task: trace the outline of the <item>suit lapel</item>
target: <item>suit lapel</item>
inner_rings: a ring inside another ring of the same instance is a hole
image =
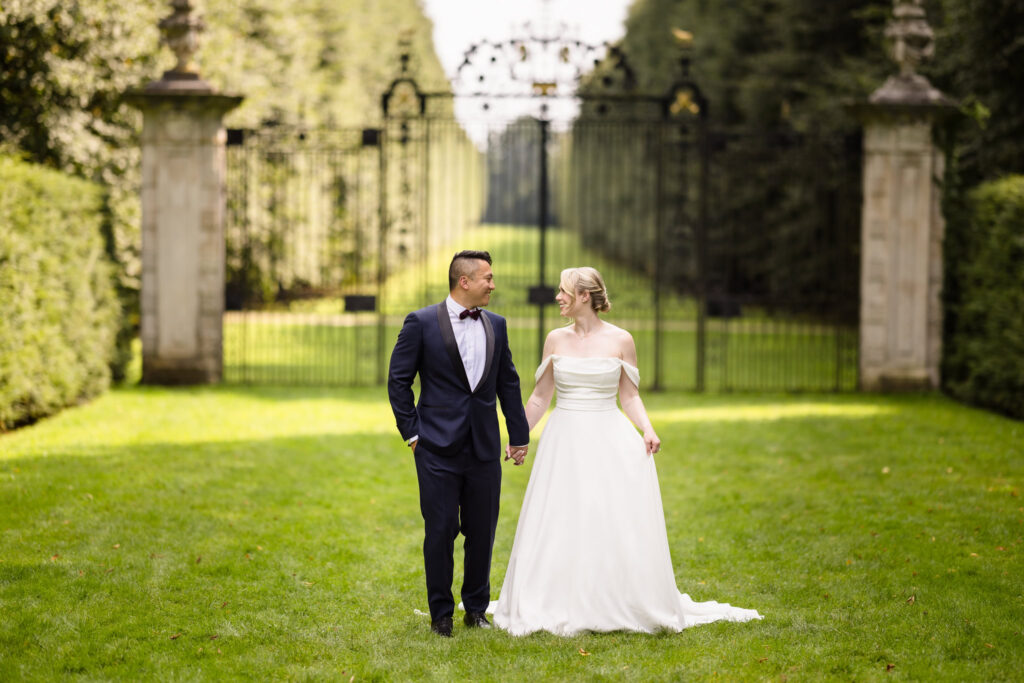
[[[451,324],[447,307],[445,302],[441,302],[437,307],[437,315],[441,336],[456,375],[467,390],[471,390],[462,359],[457,344]],[[489,341],[488,346],[492,346]]]
[[[495,346],[494,333],[491,323],[486,312],[481,310],[481,321],[483,322],[486,339],[486,351],[485,364],[481,378],[477,388],[482,387],[491,369]]]

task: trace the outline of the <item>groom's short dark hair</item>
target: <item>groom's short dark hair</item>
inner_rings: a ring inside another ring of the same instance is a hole
[[[487,251],[464,250],[454,255],[449,268],[448,278],[450,291],[455,288],[461,276],[471,276],[475,271],[476,266],[471,261],[480,260],[486,261],[490,266],[493,260]]]

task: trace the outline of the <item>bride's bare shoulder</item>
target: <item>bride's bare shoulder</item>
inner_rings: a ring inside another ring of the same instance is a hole
[[[625,329],[614,325],[608,324],[608,328],[607,332],[608,338],[612,343],[619,357],[628,361],[634,364],[636,354],[634,341],[632,335]]]
[[[547,335],[544,346],[544,357],[553,354],[557,354],[564,340],[568,340],[571,333],[569,329],[564,327],[552,329]]]
[[[571,329],[568,327],[553,328],[548,334],[546,341],[556,343],[561,340],[569,338],[571,334]]]
[[[621,342],[631,341],[632,337],[631,333],[625,329],[606,322],[607,334],[612,337]]]

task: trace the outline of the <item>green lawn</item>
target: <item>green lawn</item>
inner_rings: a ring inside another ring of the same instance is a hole
[[[1020,680],[1024,653],[1024,425],[931,396],[703,396],[669,393],[646,396],[653,420],[665,444],[658,463],[677,584],[696,599],[715,599],[761,610],[763,622],[701,626],[678,634],[589,634],[567,640],[540,633],[524,638],[457,628],[454,640],[441,640],[428,631],[421,562],[421,530],[413,465],[397,435],[382,391],[227,387],[191,389],[127,388],[0,439],[0,680],[123,679],[520,680],[536,679],[911,680]],[[506,468],[493,574],[494,596],[499,591],[529,468]]]

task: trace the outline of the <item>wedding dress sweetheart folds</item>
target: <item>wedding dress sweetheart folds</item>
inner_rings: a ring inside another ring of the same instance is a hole
[[[757,611],[715,602],[696,602],[676,589],[654,457],[647,455],[643,438],[617,406],[616,395],[622,372],[637,386],[640,380],[637,368],[617,358],[585,358],[550,355],[537,370],[537,380],[552,363],[557,394],[556,404],[540,438],[499,600],[490,604],[496,625],[518,636],[541,630],[568,637],[582,631],[674,631],[719,620],[744,621],[763,618]]]

